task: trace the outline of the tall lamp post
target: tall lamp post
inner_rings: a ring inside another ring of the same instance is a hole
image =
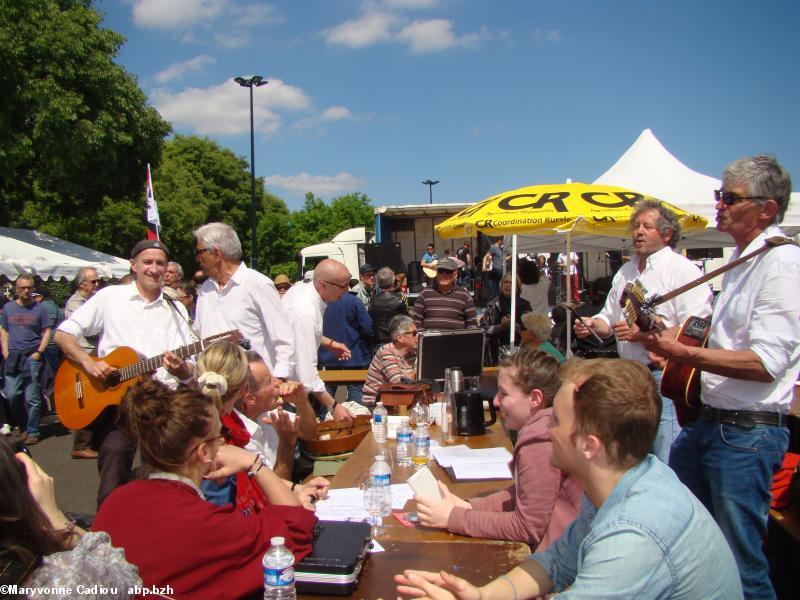
[[[233,80],[241,86],[249,88],[250,94],[250,138],[251,160],[251,231],[252,238],[251,243],[250,268],[256,269],[256,257],[257,253],[256,240],[256,194],[255,189],[256,185],[255,172],[254,139],[253,91],[253,88],[262,86],[268,83],[262,76],[255,75],[247,79],[241,77],[237,77]]]
[[[429,188],[429,204],[432,204],[432,189],[433,185],[439,184],[439,180],[433,181],[430,179],[427,180],[422,182],[422,184],[427,185]]]

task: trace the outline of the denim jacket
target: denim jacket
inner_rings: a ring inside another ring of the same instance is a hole
[[[716,523],[704,507],[678,479],[674,472],[651,454],[623,476],[598,511],[584,495],[581,513],[558,540],[544,552],[533,554],[530,558],[540,563],[554,583],[556,592],[564,590],[563,598],[640,598],[731,599],[742,598],[739,574],[731,551]]]

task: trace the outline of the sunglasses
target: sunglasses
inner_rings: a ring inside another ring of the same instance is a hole
[[[407,334],[413,336],[411,337],[416,337],[419,335],[419,331],[417,330],[412,330],[414,331],[410,331],[404,332]]]
[[[758,196],[741,196],[734,193],[720,190],[714,190],[715,203],[719,203],[721,200],[725,206],[732,206],[743,200],[765,200],[769,199],[768,197]]]
[[[345,285],[339,284],[335,282],[327,280],[321,280],[328,284],[332,285],[340,289],[349,289],[349,285]]]

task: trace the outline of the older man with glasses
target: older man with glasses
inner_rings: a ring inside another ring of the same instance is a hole
[[[457,263],[452,258],[445,258],[438,263],[436,275],[432,286],[425,288],[419,295],[413,307],[412,316],[416,326],[425,330],[451,330],[477,327],[475,306],[472,298],[467,291],[456,285],[457,272],[458,268]]]
[[[800,305],[800,249],[794,244],[776,246],[724,273],[721,292],[715,301],[707,347],[694,348],[677,342],[673,331],[649,335],[644,347],[677,363],[687,364],[701,371],[701,415],[685,427],[672,446],[669,464],[684,484],[705,504],[720,526],[734,554],[746,598],[775,598],[767,560],[762,549],[767,530],[767,515],[771,498],[770,487],[775,473],[780,467],[789,442],[787,416],[800,369]],[[715,192],[717,229],[730,234],[737,247],[730,261],[764,247],[766,239],[784,235],[778,226],[787,210],[791,189],[790,176],[773,156],[761,155],[739,159],[728,165],[723,173],[722,189]]]
[[[350,273],[344,264],[332,259],[325,259],[316,266],[312,280],[294,285],[283,297],[283,305],[288,316],[288,324],[294,335],[294,342],[297,378],[324,409],[331,412],[333,418],[349,424],[353,419],[352,413],[336,401],[327,390],[318,372],[318,348],[325,348],[342,360],[350,359],[351,355],[350,350],[343,344],[323,335],[323,321],[327,303],[335,302],[349,291]]]

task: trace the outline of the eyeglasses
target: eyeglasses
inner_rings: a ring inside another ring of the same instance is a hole
[[[214,442],[219,440],[223,440],[223,442],[227,443],[231,441],[232,435],[229,429],[225,425],[221,425],[220,434],[203,440],[191,449],[187,456],[190,456],[204,443]]]
[[[345,285],[339,284],[335,282],[327,280],[321,280],[326,283],[334,286],[340,289],[349,289],[349,285]]]
[[[454,273],[455,273],[455,271],[446,269],[437,269],[437,274],[443,274],[450,275]]]
[[[281,285],[276,285],[276,287],[278,290],[285,291],[291,288],[293,286],[286,284],[279,284]]]
[[[758,196],[741,196],[734,193],[720,190],[714,190],[714,194],[715,202],[718,203],[721,201],[727,206],[732,206],[743,200],[768,200],[768,197]]]
[[[199,257],[201,255],[205,252],[209,252],[212,250],[208,248],[195,248],[194,253],[195,257]]]
[[[33,286],[16,286],[16,288],[15,289],[19,291],[29,290],[33,289]]]
[[[412,337],[416,337],[419,335],[419,331],[417,330],[414,330],[405,332],[407,335],[411,335]]]
[[[94,279],[92,280],[85,280],[85,282],[94,285],[99,285],[100,281],[100,279]]]

